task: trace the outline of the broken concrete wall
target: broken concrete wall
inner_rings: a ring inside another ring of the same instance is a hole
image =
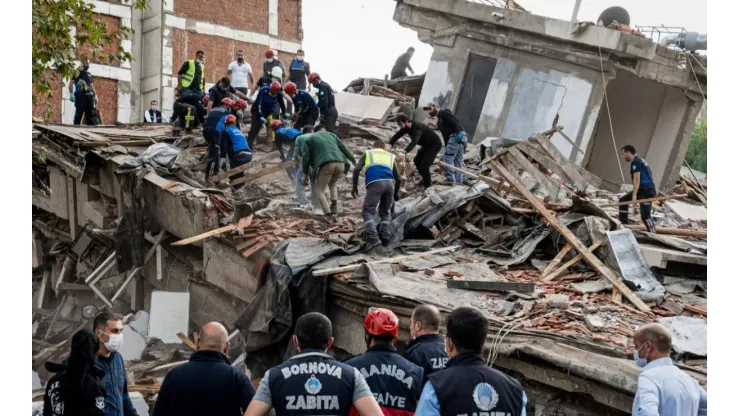
[[[192,192],[178,191],[176,187],[171,190],[162,190],[161,187],[165,186],[171,182],[153,174],[145,176],[142,187],[142,197],[146,202],[147,215],[170,233],[181,238],[186,238],[204,233],[204,216],[205,198],[194,197]]]
[[[54,214],[63,219],[69,219],[69,207],[68,194],[67,175],[60,169],[56,166],[48,165],[49,179],[49,187],[52,192],[49,196],[36,191],[32,192],[32,204],[46,211]]]
[[[250,302],[256,293],[258,284],[258,277],[253,274],[255,269],[255,262],[242,256],[237,250],[215,239],[210,239],[204,243],[203,260],[205,271],[205,280],[244,302]],[[259,258],[257,254],[251,258]]]

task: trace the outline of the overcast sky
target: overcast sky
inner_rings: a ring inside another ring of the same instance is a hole
[[[303,48],[306,52],[306,59],[311,65],[312,70],[317,72],[336,90],[344,89],[350,81],[360,76],[380,78],[389,72],[396,58],[410,46],[416,47],[416,52],[410,64],[416,73],[425,73],[432,51],[432,47],[419,41],[413,30],[403,28],[392,19],[396,3],[392,0],[303,0],[303,27],[304,33]],[[612,6],[622,6],[630,13],[632,25],[650,25],[681,26],[690,31],[707,32],[707,10],[706,1],[686,0],[583,0],[578,17],[582,21],[595,21],[603,10]],[[519,4],[532,13],[566,20],[570,20],[575,0],[517,0]]]

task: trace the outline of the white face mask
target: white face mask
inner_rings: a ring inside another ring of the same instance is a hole
[[[268,63],[272,63],[274,60],[274,58],[268,58],[267,61]]]
[[[303,61],[304,57],[302,56],[298,56],[295,58],[299,61]]]
[[[157,111],[158,107],[157,105],[153,105],[150,107],[152,111]]]
[[[109,351],[114,352],[118,351],[121,347],[123,343],[123,333],[117,334],[108,334],[109,338],[108,342],[103,343]]]

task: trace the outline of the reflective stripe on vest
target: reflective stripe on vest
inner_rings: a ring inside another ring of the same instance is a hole
[[[190,85],[195,75],[196,64],[195,60],[188,60],[189,66],[187,73],[181,75],[182,85],[183,88],[188,88]],[[204,79],[205,81],[205,66],[201,64],[201,76],[200,89],[203,90],[205,84]]]
[[[366,152],[365,163],[363,168],[366,169],[365,176],[365,185],[367,186],[376,181],[383,180],[393,180],[393,167],[395,156],[389,152],[382,149],[373,149]]]

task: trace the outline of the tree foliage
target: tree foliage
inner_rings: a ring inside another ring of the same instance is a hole
[[[706,173],[707,171],[707,120],[703,118],[696,123],[695,128],[692,133],[688,149],[686,155],[686,161],[690,167],[698,171]]]
[[[94,62],[108,63],[132,61],[132,56],[120,46],[120,40],[131,38],[132,30],[122,26],[119,33],[109,33],[109,29],[105,23],[95,19],[95,6],[83,0],[32,0],[32,78],[33,90],[40,96],[50,97],[52,92],[60,87],[59,80],[73,78],[79,70],[75,60],[87,58]],[[148,7],[148,0],[133,0],[133,4],[136,9],[143,10]],[[119,44],[116,53],[105,52],[104,47]],[[90,52],[77,54],[82,48]],[[37,97],[34,93],[33,102],[36,103]],[[73,33],[72,28],[77,28]]]

